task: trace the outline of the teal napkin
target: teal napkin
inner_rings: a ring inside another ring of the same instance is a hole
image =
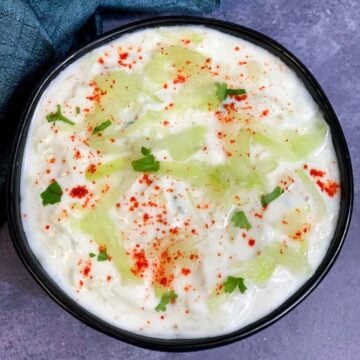
[[[0,0],[0,7],[0,87],[1,91],[0,104],[0,116],[4,115],[3,108],[19,80],[31,72],[38,64],[42,63],[51,56],[65,53],[73,43],[74,35],[98,8],[102,8],[122,10],[150,11],[154,12],[169,11],[204,12],[210,11],[218,4],[219,0],[94,0]]]
[[[76,42],[76,34],[96,11],[101,9],[127,11],[158,12],[200,12],[205,13],[211,11],[219,4],[220,0],[51,0],[0,0],[0,122],[2,129],[0,133],[0,203],[3,203],[5,177],[9,156],[9,144],[12,140],[13,133],[27,98],[38,80],[56,58],[65,54]],[[0,206],[0,221],[5,210]]]

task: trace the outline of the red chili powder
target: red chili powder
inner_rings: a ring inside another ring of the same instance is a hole
[[[154,264],[154,268],[153,283],[163,285],[161,286],[167,287],[171,284],[174,278],[174,276],[172,272],[171,271],[171,264],[173,263],[173,259],[172,257],[167,250],[164,250],[160,255],[157,260]]]
[[[174,235],[178,234],[179,230],[178,227],[173,227],[175,228],[171,228],[169,229],[169,233],[170,233]]]
[[[144,249],[139,249],[139,247],[138,246],[133,249],[132,253],[132,257],[134,261],[134,265],[131,269],[132,273],[137,276],[142,276],[144,271],[148,268],[149,264],[146,257]]]
[[[173,81],[174,84],[180,83],[184,83],[186,81],[186,77],[182,75],[178,74],[176,79],[174,80]]]
[[[90,174],[94,174],[95,173],[97,168],[95,164],[90,164],[87,170]]]
[[[84,267],[81,272],[82,273],[84,277],[88,277],[90,272],[91,272],[91,261],[87,261],[85,266]]]
[[[86,278],[88,276],[91,270],[92,269],[88,266],[86,266],[83,270],[83,274]]]
[[[144,183],[149,186],[150,185],[154,182],[153,181],[147,174],[144,174],[140,179],[139,181],[141,184]]]
[[[234,98],[236,101],[242,101],[247,99],[247,95],[245,94],[241,95],[235,95]]]
[[[185,276],[189,275],[191,272],[191,270],[187,268],[182,268],[181,273]]]
[[[325,174],[325,172],[317,169],[311,169],[310,171],[310,175],[314,177],[323,177]]]
[[[119,57],[121,60],[126,60],[127,59],[129,54],[126,52],[122,53],[121,54],[120,52]]]
[[[322,191],[324,191],[331,197],[333,197],[337,192],[340,187],[340,185],[334,181],[332,181],[330,180],[325,183],[319,180],[316,183]]]
[[[86,186],[80,186],[80,185],[71,189],[70,194],[70,196],[74,198],[78,198],[80,199],[86,196],[88,193],[89,192]]]
[[[248,241],[248,245],[252,247],[253,246],[254,246],[256,241],[254,240],[256,239],[249,239]]]
[[[91,101],[98,102],[100,101],[102,96],[106,95],[108,93],[104,90],[101,90],[101,88],[97,86],[98,85],[94,82],[91,82],[89,85],[93,87],[93,91],[92,95],[86,97],[86,99],[90,100]],[[85,112],[85,109],[84,110]]]
[[[74,158],[76,159],[80,159],[81,157],[81,152],[78,150],[76,150],[74,154]]]

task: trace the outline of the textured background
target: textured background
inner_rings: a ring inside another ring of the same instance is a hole
[[[358,242],[360,230],[360,207],[356,201],[351,227],[344,247],[334,267],[319,287],[291,313],[271,327],[241,342],[224,347],[199,353],[169,354],[145,350],[122,343],[88,328],[51,301],[27,273],[18,259],[11,244],[6,225],[0,231],[0,359],[34,359],[38,360],[67,359],[125,359],[130,360],[145,359],[149,360],[174,359],[245,359],[308,360],[316,359],[337,360],[360,359],[360,273],[359,269],[360,249]],[[297,55],[313,73],[323,87],[340,119],[350,148],[355,176],[355,193],[358,198],[360,184],[357,178],[360,164],[359,145],[360,125],[359,121],[360,67],[360,4],[358,0],[305,0],[274,0],[260,1],[223,0],[222,6],[212,13],[203,15],[227,20],[247,26],[271,36]],[[124,14],[105,20],[104,29],[108,30],[120,24],[143,18],[145,14]]]

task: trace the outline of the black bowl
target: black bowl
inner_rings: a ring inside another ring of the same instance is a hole
[[[353,200],[353,179],[350,158],[346,142],[339,122],[325,94],[313,76],[298,59],[282,46],[268,37],[253,30],[234,24],[217,20],[195,17],[163,17],[147,19],[118,28],[100,37],[91,43],[70,54],[67,58],[55,66],[42,80],[36,88],[24,112],[14,147],[8,186],[8,224],[15,249],[26,268],[51,298],[70,313],[88,325],[104,333],[131,344],[146,348],[167,351],[191,351],[205,349],[228,344],[245,338],[259,331],[272,324],[298,305],[320,283],[335,261],[343,244],[350,222]],[[42,267],[30,248],[23,230],[20,209],[20,177],[25,144],[31,119],[38,102],[44,91],[53,79],[65,68],[88,52],[115,39],[124,34],[147,28],[162,26],[175,26],[178,25],[202,25],[249,41],[266,49],[286,63],[297,75],[303,82],[322,112],[330,128],[340,171],[341,183],[341,198],[340,211],[334,235],[326,254],[321,263],[311,278],[278,308],[262,318],[236,331],[225,335],[205,338],[189,339],[161,339],[138,335],[121,329],[109,324],[85,309],[68,296],[49,276]]]

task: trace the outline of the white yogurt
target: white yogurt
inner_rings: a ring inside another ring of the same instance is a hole
[[[21,207],[24,228],[31,248],[45,269],[64,291],[82,306],[111,324],[136,333],[163,338],[194,338],[221,335],[239,329],[269,313],[291,296],[313,273],[325,255],[334,230],[339,208],[339,173],[330,133],[316,105],[299,79],[282,61],[265,50],[246,41],[200,26],[181,26],[145,30],[126,35],[89,53],[75,62],[54,79],[40,100],[32,120],[26,145],[21,178]],[[131,161],[142,159],[141,146],[151,150],[160,167],[159,171],[147,173],[134,171]],[[55,179],[63,192],[58,202],[43,206],[41,195]],[[102,176],[98,170],[114,159],[125,159],[118,170]],[[76,125],[59,121],[48,123],[47,116],[56,111],[56,104],[60,106],[63,115]],[[216,91],[223,83],[229,89],[244,89],[247,94],[221,96]],[[278,188],[284,192],[264,208],[260,198]],[[230,275],[245,283],[246,290],[228,289]],[[168,293],[176,294],[163,312],[157,307]],[[245,215],[249,229],[233,220],[239,210]],[[93,136],[94,128],[109,120],[111,125]],[[191,132],[179,140],[179,132],[187,130]],[[179,164],[188,168],[179,172],[173,169]],[[253,259],[263,259],[263,265],[256,264]],[[191,141],[195,126],[198,132]]]

